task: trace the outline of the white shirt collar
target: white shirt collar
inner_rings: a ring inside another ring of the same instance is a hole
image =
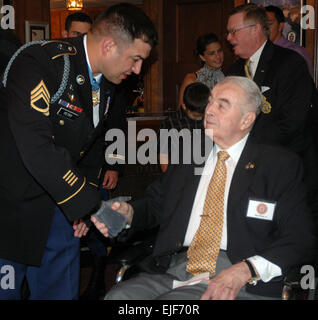
[[[216,156],[219,151],[227,151],[230,156],[230,158],[234,160],[236,164],[238,162],[242,152],[245,146],[249,133],[247,135],[235,144],[226,150],[221,149],[216,143],[214,149],[213,147],[214,156]]]
[[[267,39],[262,46],[252,55],[249,59],[251,63],[250,64],[250,70],[253,77],[254,77],[259,61],[261,55],[267,41]]]
[[[86,57],[87,65],[88,65],[90,70],[92,70],[89,59],[87,47],[87,35],[85,34],[83,38],[83,43]],[[102,74],[101,73],[96,76],[94,76],[95,80],[98,82],[102,76]]]
[[[264,48],[266,43],[267,43],[267,39],[262,46],[250,57],[250,61],[254,63],[258,64],[258,62],[260,58],[262,52]]]

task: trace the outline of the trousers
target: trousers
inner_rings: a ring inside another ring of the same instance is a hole
[[[79,239],[75,238],[72,226],[67,220],[62,212],[56,207],[54,214],[48,239],[40,267],[27,265],[3,259],[0,258],[0,270],[7,270],[5,275],[3,275],[0,284],[0,300],[20,300],[22,292],[21,287],[25,278],[29,289],[29,300],[77,300],[79,291],[80,267],[79,253],[80,253]]]
[[[173,257],[168,270],[165,274],[157,274],[141,273],[134,278],[124,281],[113,287],[105,297],[105,300],[199,300],[207,288],[208,284],[203,282],[194,285],[181,287],[173,289],[173,280],[186,281],[192,278],[192,274],[186,272],[186,266],[188,261],[186,252],[182,252]],[[225,251],[220,251],[217,262],[216,269],[216,275],[222,270],[230,267],[232,264],[228,258]],[[240,291],[236,299],[239,300],[276,300],[276,298],[271,298],[247,293],[244,286]]]

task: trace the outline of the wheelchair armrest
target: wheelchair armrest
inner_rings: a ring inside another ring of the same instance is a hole
[[[135,270],[137,267],[137,264],[152,253],[153,249],[153,241],[141,241],[130,244],[120,245],[117,246],[112,249],[108,257],[112,262],[116,264],[120,264],[121,266],[119,270],[116,275],[116,283],[121,282],[126,276],[126,272],[129,268],[129,273],[131,273],[131,270]],[[136,268],[130,268],[135,266]]]
[[[123,266],[128,265],[133,265],[139,262],[151,254],[153,250],[153,241],[139,241],[131,244],[116,245],[111,251],[108,257],[112,262],[119,264]]]

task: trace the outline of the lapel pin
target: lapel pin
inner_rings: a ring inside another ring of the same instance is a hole
[[[255,168],[255,165],[254,164],[249,162],[245,167],[246,170],[253,169]]]
[[[85,79],[84,76],[80,75],[79,74],[76,78],[76,82],[80,85],[83,85],[85,83]]]

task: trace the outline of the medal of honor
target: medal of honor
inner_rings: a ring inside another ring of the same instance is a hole
[[[99,105],[100,101],[98,95],[98,90],[95,91],[94,89],[92,92],[92,96],[93,106]]]
[[[264,95],[263,94],[262,107],[262,112],[265,114],[269,114],[271,111],[271,107],[272,109],[270,102],[269,103]]]

